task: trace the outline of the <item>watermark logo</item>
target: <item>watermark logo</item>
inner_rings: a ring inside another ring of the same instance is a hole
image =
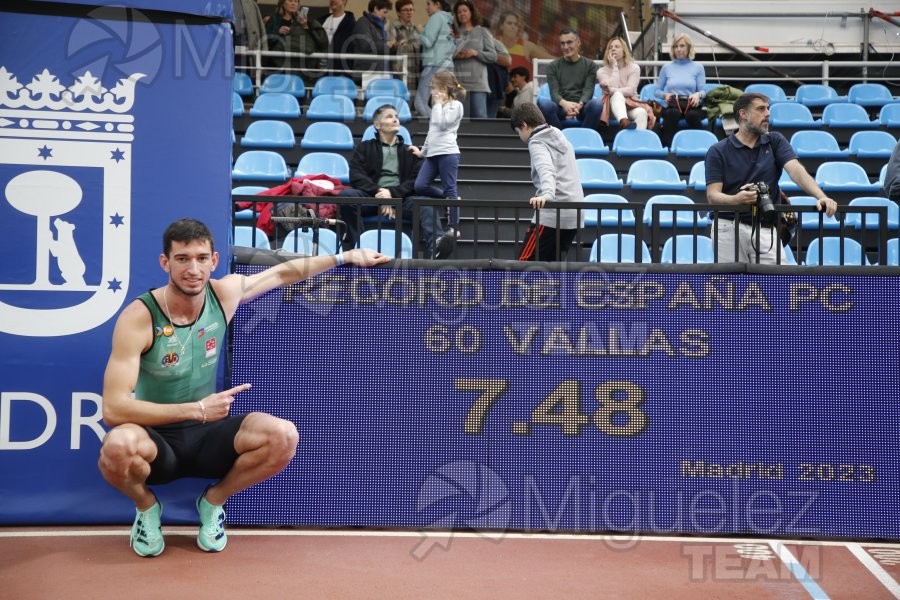
[[[465,529],[491,541],[498,542],[502,539],[510,521],[512,502],[506,485],[496,472],[487,467],[468,461],[456,461],[444,465],[428,475],[418,494],[416,509],[425,519],[429,528],[421,533],[422,537],[410,553],[417,561],[424,561],[436,547],[448,551],[455,530]]]
[[[88,331],[111,319],[125,300],[129,279],[129,261],[131,218],[131,163],[135,124],[131,111],[135,97],[135,84],[144,74],[134,72],[108,89],[88,70],[66,86],[46,68],[24,86],[4,66],[0,68],[0,218],[4,247],[15,249],[16,269],[7,269],[0,277],[0,331],[21,336],[59,336]]]
[[[161,68],[163,60],[163,43],[156,27],[141,11],[123,6],[103,6],[90,11],[87,18],[79,20],[70,32],[66,47],[66,58],[80,63],[77,72],[89,71],[101,79],[127,77],[132,73],[144,73],[144,83],[152,83]]]

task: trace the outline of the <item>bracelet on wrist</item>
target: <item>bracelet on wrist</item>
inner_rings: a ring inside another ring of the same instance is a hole
[[[336,255],[336,265],[334,266],[339,266],[345,264],[346,261],[343,253],[340,253]]]
[[[203,404],[202,400],[197,401],[197,402],[200,408],[202,415],[202,423],[205,424],[207,423],[207,413],[204,405]]]

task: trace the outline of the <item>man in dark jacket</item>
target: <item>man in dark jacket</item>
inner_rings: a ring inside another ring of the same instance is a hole
[[[354,13],[346,10],[347,0],[329,0],[329,15],[321,22],[328,39],[328,52],[335,54],[341,54],[350,53],[352,41],[356,20]],[[346,59],[327,61],[330,74],[339,75],[349,74],[352,68],[351,61]]]
[[[394,42],[388,40],[386,25],[387,14],[392,8],[392,0],[370,0],[368,4],[368,10],[355,24],[352,48],[352,53],[369,55],[375,57],[385,57],[393,51]],[[384,58],[375,58],[371,59],[356,59],[353,66],[357,71],[374,72],[388,72],[390,67]],[[364,87],[368,81],[367,74],[363,73],[361,77],[358,75]]]
[[[376,110],[372,119],[376,134],[374,139],[363,141],[356,145],[350,161],[350,187],[341,191],[340,196],[345,197],[386,199],[404,198],[402,217],[412,218],[414,184],[422,163],[410,152],[407,142],[398,133],[400,125],[398,114],[393,106],[386,104]],[[455,236],[452,230],[445,231],[438,211],[434,206],[419,205],[418,214],[422,237],[429,256],[436,258],[448,258],[455,245]],[[344,240],[345,247],[352,248],[358,243],[362,216],[379,216],[392,220],[397,217],[393,205],[361,205],[340,204],[341,218],[347,225],[347,234]],[[442,197],[442,192],[435,190],[435,197]]]

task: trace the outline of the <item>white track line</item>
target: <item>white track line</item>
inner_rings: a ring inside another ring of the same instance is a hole
[[[785,545],[783,541],[770,541],[769,544],[783,562],[791,571],[794,575],[797,581],[802,584],[811,597],[817,600],[828,600],[829,596],[822,589]]]
[[[894,597],[900,599],[900,584],[878,563],[876,559],[872,556],[859,544],[852,543],[847,545],[848,550],[871,572],[873,576],[880,581]]]
[[[494,541],[500,538],[531,540],[584,540],[622,543],[628,541],[636,544],[643,541],[654,542],[728,544],[754,542],[763,543],[787,543],[808,546],[848,546],[847,542],[830,540],[767,540],[743,537],[738,538],[716,537],[618,535],[598,535],[562,533],[535,533],[488,531],[482,532],[434,530],[411,531],[407,530],[382,530],[294,529],[290,528],[278,529],[237,528],[233,526],[228,529],[229,536],[347,537],[387,537],[418,538],[432,536],[466,538],[485,538]],[[119,529],[51,529],[11,531],[0,528],[0,538],[122,536],[129,534],[131,528],[124,526]],[[162,528],[167,535],[196,535],[197,526],[175,525]],[[861,547],[900,548],[900,543],[857,543]]]

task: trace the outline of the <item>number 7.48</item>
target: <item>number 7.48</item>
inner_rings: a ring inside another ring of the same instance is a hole
[[[594,390],[594,395],[599,405],[591,416],[582,409],[582,382],[578,380],[564,380],[533,409],[529,421],[513,422],[511,431],[517,435],[529,435],[533,426],[559,426],[565,436],[578,436],[583,428],[592,422],[602,432],[613,437],[635,437],[648,427],[649,417],[642,407],[646,399],[646,392],[636,383],[628,381],[609,381],[599,384]],[[505,379],[483,378],[458,378],[453,382],[457,391],[478,393],[467,414],[463,428],[466,434],[477,435],[482,434],[487,417],[491,409],[509,390],[509,382]]]

